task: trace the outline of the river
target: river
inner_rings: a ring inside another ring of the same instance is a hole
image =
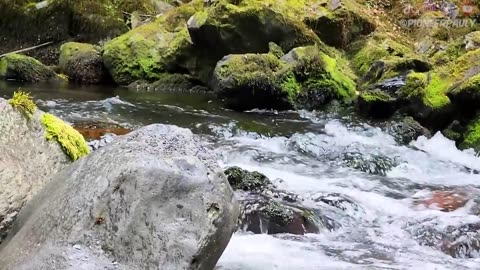
[[[385,124],[359,119],[351,112],[334,108],[321,112],[294,112],[254,111],[239,113],[223,109],[218,102],[208,95],[180,93],[133,93],[125,89],[60,87],[49,85],[21,86],[31,93],[41,109],[53,113],[70,122],[87,121],[110,122],[134,129],[152,123],[170,124],[191,129],[211,145],[218,155],[218,162],[225,167],[234,165],[264,173],[280,188],[301,195],[305,206],[316,209],[336,223],[334,230],[322,230],[319,234],[295,235],[257,235],[241,232],[235,234],[216,267],[223,270],[368,269],[480,269],[480,254],[473,252],[468,256],[452,257],[439,250],[438,245],[443,241],[440,235],[457,233],[455,228],[480,222],[480,217],[474,214],[480,192],[480,159],[471,152],[458,150],[453,142],[438,134],[429,139],[422,137],[408,144],[399,143],[385,128]],[[451,212],[445,212],[415,204],[416,200],[436,190],[459,190],[466,191],[471,198],[463,207]],[[340,211],[317,198],[328,197],[348,198],[349,204]],[[1,82],[0,96],[8,98],[19,85]],[[475,232],[467,232],[468,236],[474,237]]]

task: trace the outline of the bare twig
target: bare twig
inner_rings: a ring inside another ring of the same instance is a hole
[[[53,42],[51,41],[49,42],[48,42],[38,45],[22,49],[11,52],[5,53],[6,54],[1,54],[0,57],[1,58],[8,55],[18,53],[24,52],[32,50],[53,44]]]

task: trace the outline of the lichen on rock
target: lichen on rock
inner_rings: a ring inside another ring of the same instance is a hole
[[[74,161],[88,154],[89,154],[90,150],[83,136],[77,131],[72,127],[60,119],[49,113],[44,113],[41,118],[41,121],[44,126],[46,130],[45,136],[47,140],[52,141],[57,141],[62,148],[66,155],[68,155],[72,161]]]

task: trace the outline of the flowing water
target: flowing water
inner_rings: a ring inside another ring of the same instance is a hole
[[[83,120],[115,123],[131,128],[136,128],[153,123],[171,124],[191,129],[208,141],[218,154],[219,163],[223,166],[236,165],[246,169],[259,171],[271,178],[278,188],[299,194],[305,206],[316,209],[336,223],[334,230],[322,230],[319,234],[295,235],[257,235],[236,232],[216,268],[221,270],[314,269],[480,269],[480,253],[471,250],[476,241],[470,241],[455,259],[439,250],[446,236],[454,235],[467,225],[480,223],[476,200],[480,191],[480,159],[471,152],[458,150],[453,143],[439,134],[430,139],[421,137],[407,145],[400,144],[381,124],[362,121],[346,111],[332,109],[327,112],[287,112],[255,111],[239,113],[224,109],[208,95],[161,93],[132,93],[124,89],[60,88],[49,85],[36,85],[32,87],[23,86],[27,91],[31,91],[42,110],[52,112],[70,123]],[[460,190],[467,193],[470,199],[464,206],[450,213],[414,204],[415,200],[436,190]],[[340,210],[317,198],[330,197],[348,199],[348,206]],[[0,86],[0,96],[9,97],[17,85],[5,84]],[[479,239],[478,228],[464,233],[464,238]]]

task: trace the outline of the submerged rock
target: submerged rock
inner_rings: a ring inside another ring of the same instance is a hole
[[[37,60],[31,57],[23,55],[17,54],[11,54],[0,58],[0,79],[30,82],[48,81],[53,80],[58,80],[57,75],[54,71]]]
[[[213,269],[234,231],[238,210],[231,188],[222,172],[218,170],[214,157],[190,131],[172,126],[152,125],[126,135],[77,162],[60,173],[22,211],[15,228],[15,232],[2,246],[0,260],[3,269],[68,269],[73,266],[79,269]]]
[[[418,137],[423,136],[429,138],[432,136],[429,130],[424,127],[413,118],[411,117],[404,117],[399,121],[395,121],[387,126],[387,132],[395,138],[398,143],[404,144],[408,144],[412,141],[416,140]]]
[[[120,125],[114,123],[100,122],[77,122],[73,124],[74,128],[88,140],[99,140],[103,136],[107,134],[124,135],[129,133],[133,130],[123,127]]]
[[[329,224],[319,213],[313,209],[309,209],[301,205],[298,195],[275,189],[275,187],[269,179],[264,175],[255,171],[251,172],[237,167],[231,167],[224,170],[229,182],[236,192],[235,194],[239,200],[241,208],[238,224],[240,229],[257,234],[272,234],[287,233],[301,235],[308,233],[316,233],[325,228],[330,229]]]
[[[60,49],[59,68],[64,74],[68,76],[69,80],[76,83],[85,84],[97,84],[104,83],[109,81],[109,76],[104,67],[101,55],[93,45],[81,43],[70,42],[62,45]]]
[[[70,164],[70,159],[62,150],[62,145],[54,141],[47,140],[46,135],[47,129],[42,122],[44,113],[38,110],[30,99],[17,93],[15,97],[10,102],[0,98],[0,212],[0,244],[7,234],[20,209],[38,192],[49,182],[52,176],[65,167]]]

